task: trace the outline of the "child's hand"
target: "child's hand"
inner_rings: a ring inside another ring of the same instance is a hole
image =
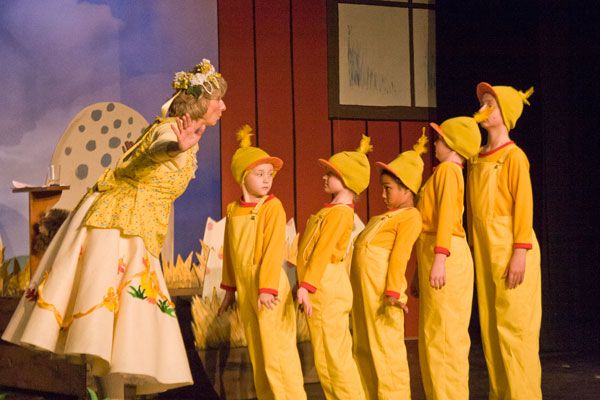
[[[297,292],[298,304],[304,307],[304,311],[309,318],[312,314],[312,304],[310,303],[308,290],[304,287],[300,287]]]
[[[219,316],[223,314],[228,308],[234,304],[235,300],[235,291],[229,290],[227,290],[218,311],[217,315]]]
[[[506,280],[507,285],[509,289],[513,289],[523,283],[526,264],[526,255],[527,249],[513,249],[513,254],[510,261],[508,266],[503,276]]]
[[[435,289],[440,289],[444,286],[446,282],[445,269],[445,265],[446,255],[437,253],[435,256],[434,260],[430,274],[430,279],[429,279],[431,287]]]
[[[418,270],[415,270],[411,281],[410,290],[411,295],[415,297],[415,298],[419,298],[419,287]]]
[[[389,306],[396,306],[402,308],[402,309],[406,315],[407,314],[409,310],[407,304],[400,302],[399,300],[394,297],[386,295],[385,297],[386,303]]]
[[[261,293],[259,294],[258,303],[258,310],[260,311],[262,307],[263,306],[270,310],[271,310],[279,303],[279,299],[275,295],[268,293]]]

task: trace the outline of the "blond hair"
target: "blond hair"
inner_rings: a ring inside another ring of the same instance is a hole
[[[169,109],[168,115],[171,117],[180,117],[188,113],[193,120],[200,119],[206,114],[210,100],[220,100],[225,94],[227,90],[227,83],[222,76],[215,77],[218,83],[218,86],[214,84],[211,93],[204,91],[202,95],[198,98],[195,97],[182,91],[174,100]]]

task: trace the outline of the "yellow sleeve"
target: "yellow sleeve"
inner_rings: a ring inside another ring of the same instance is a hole
[[[335,206],[327,215],[322,222],[319,234],[313,251],[306,264],[306,273],[301,285],[312,292],[317,290],[327,265],[332,262],[337,250],[344,254],[352,231],[353,221],[353,214],[352,210],[346,207]]]
[[[223,245],[223,254],[222,277],[221,288],[225,290],[235,291],[236,289],[235,275],[231,258],[230,252],[230,248],[231,244],[228,235],[228,226],[231,220],[227,219],[226,222],[224,238]],[[233,203],[230,203],[227,208],[229,215],[229,212],[233,206]]]
[[[524,152],[520,149],[517,151],[513,151],[507,159],[508,187],[514,203],[513,208],[513,248],[519,248],[532,249],[533,218],[533,201],[532,188],[529,171],[529,162]]]
[[[437,209],[438,220],[436,222],[437,228],[434,252],[443,254],[450,255],[450,248],[453,229],[456,222],[460,217],[462,210],[458,208],[457,200],[460,186],[463,178],[461,173],[451,163],[441,163],[434,173],[435,206]]]
[[[262,256],[259,267],[259,293],[269,293],[277,296],[279,284],[280,275],[284,258],[285,246],[285,235],[286,219],[285,212],[281,203],[278,199],[273,199],[264,204],[264,223],[262,232],[257,233],[263,235],[262,246]]]
[[[404,302],[406,301],[406,296],[404,292],[406,288],[406,280],[405,276],[407,263],[409,259],[415,242],[421,232],[422,226],[422,219],[420,214],[417,209],[406,212],[406,217],[398,221],[396,235],[393,246],[391,251],[386,281],[385,295],[391,296]]]

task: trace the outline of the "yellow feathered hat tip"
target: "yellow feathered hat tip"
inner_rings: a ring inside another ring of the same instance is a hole
[[[413,150],[419,155],[423,154],[427,152],[427,148],[426,146],[428,142],[428,139],[425,133],[426,129],[427,128],[423,127],[423,131],[421,136],[413,147]]]
[[[239,147],[242,148],[246,148],[251,146],[251,136],[253,136],[252,132],[252,128],[247,124],[244,124],[238,131],[236,134],[237,139],[239,143]]]
[[[480,123],[486,120],[491,114],[494,110],[494,107],[485,105],[485,106],[473,115],[473,119],[478,123]]]
[[[356,151],[361,153],[366,154],[373,151],[373,145],[370,144],[370,137],[363,134],[360,143],[359,147]]]
[[[518,92],[521,97],[524,104],[530,105],[528,98],[534,93],[534,89],[535,88],[531,87],[526,91],[524,92],[520,91]]]

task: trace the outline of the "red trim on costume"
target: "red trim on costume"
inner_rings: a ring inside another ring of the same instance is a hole
[[[513,245],[513,249],[528,249],[526,250],[532,249],[532,244],[530,243],[514,243]]]
[[[299,286],[304,288],[311,293],[312,293],[316,292],[317,288],[306,282],[302,282]]]
[[[236,291],[236,287],[234,286],[229,286],[222,283],[221,282],[220,288],[227,291]]]
[[[487,152],[481,152],[479,153],[479,157],[485,157],[490,155],[512,144],[514,144],[514,141],[510,141],[502,145],[495,149],[491,150]]]
[[[437,254],[443,254],[447,256],[450,256],[450,251],[446,248],[439,246],[435,246],[434,249],[434,253]]]
[[[322,206],[325,208],[328,208],[336,206],[341,204],[346,205],[351,208],[354,209],[355,207],[354,203],[326,203]]]
[[[266,288],[260,288],[259,290],[259,294],[266,293],[271,294],[275,296],[278,296],[278,292],[276,289]]]
[[[242,207],[254,207],[259,203],[257,202],[245,202],[242,197],[239,201],[239,205]],[[265,203],[275,198],[274,194],[270,194],[265,201]]]
[[[457,165],[462,169],[464,169],[464,165],[461,163],[454,161],[450,161],[453,163]]]
[[[392,297],[396,299],[399,299],[400,297],[400,293],[393,291],[389,290],[385,290],[387,291],[384,291],[384,295]]]

